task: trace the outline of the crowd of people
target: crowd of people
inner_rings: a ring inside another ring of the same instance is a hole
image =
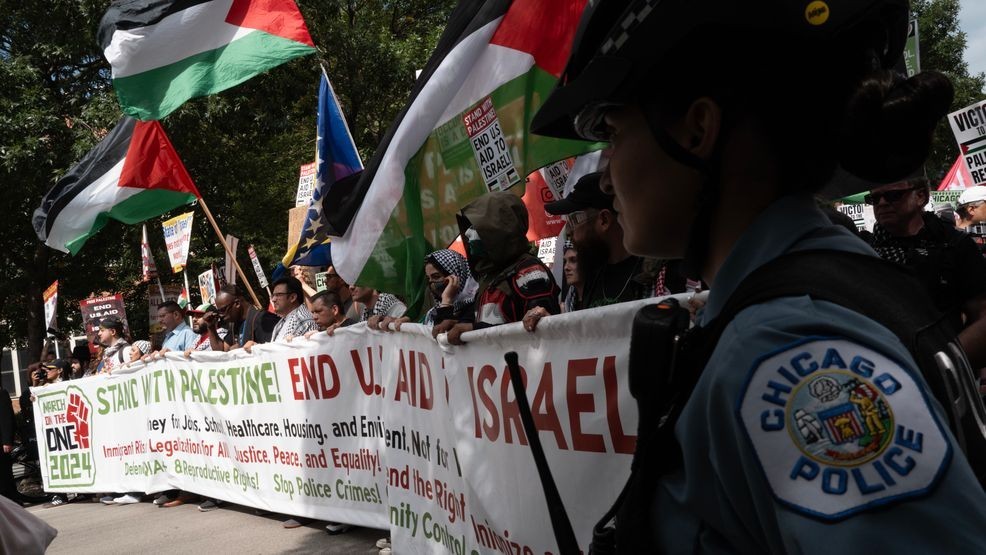
[[[594,532],[599,542],[616,542],[620,552],[855,552],[874,548],[963,553],[986,552],[985,460],[976,457],[986,438],[963,420],[983,408],[977,393],[963,394],[960,372],[986,367],[986,266],[980,247],[959,227],[986,220],[986,187],[964,191],[951,221],[924,211],[930,188],[920,169],[929,153],[932,130],[954,100],[949,78],[931,71],[905,78],[891,69],[900,56],[909,15],[907,2],[892,0],[833,0],[809,10],[779,10],[770,3],[666,2],[595,3],[586,10],[564,77],[533,119],[533,133],[608,143],[605,172],[583,176],[568,196],[545,207],[568,220],[562,285],[526,241],[528,215],[522,201],[509,191],[486,194],[465,205],[457,216],[466,255],[439,249],[421,261],[431,304],[420,320],[455,345],[470,341],[468,332],[519,321],[530,332],[556,314],[710,287],[706,303],[692,306],[694,325],[665,360],[646,360],[647,370],[665,378],[668,391],[639,392],[641,431],[628,487]],[[90,364],[54,361],[40,366],[37,383],[113,371],[128,362],[173,351],[250,349],[257,344],[308,337],[358,323],[385,332],[411,321],[401,298],[345,281],[330,266],[325,292],[294,276],[277,279],[271,295],[274,313],[255,307],[235,285],[222,288],[212,306],[198,307],[192,327],[179,306],[165,302],[157,315],[166,332],[159,347],[127,342],[118,319],[100,321],[101,358]],[[880,185],[866,195],[878,221],[871,235],[863,235],[828,206],[819,206],[816,194],[831,181],[838,167]],[[757,296],[755,278],[800,267],[831,277],[852,272],[856,291],[807,290]],[[893,288],[892,306],[866,307],[866,296]],[[181,492],[166,492],[153,501],[165,507],[188,502]],[[137,503],[141,494],[103,496],[104,503]],[[662,341],[668,336],[637,325],[633,336]],[[946,371],[956,378],[937,390],[935,377]],[[890,314],[917,314],[921,317],[894,322]],[[345,523],[328,523],[328,532],[345,531]],[[897,276],[901,284],[876,281],[879,276]],[[217,501],[205,500],[199,509],[212,510]],[[932,306],[934,319],[917,323]]]

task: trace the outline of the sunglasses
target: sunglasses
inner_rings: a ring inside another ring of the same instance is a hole
[[[874,193],[870,193],[864,196],[864,202],[869,205],[876,206],[883,198],[889,203],[894,203],[902,199],[906,194],[919,188],[920,187],[911,187],[904,189],[892,190]]]
[[[573,212],[567,215],[566,228],[570,232],[575,228],[589,221],[596,216],[596,211],[581,210],[579,211]]]

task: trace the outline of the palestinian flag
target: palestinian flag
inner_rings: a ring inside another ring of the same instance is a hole
[[[33,225],[40,239],[52,248],[76,254],[88,238],[103,228],[110,217],[128,224],[138,223],[194,201],[200,195],[159,122],[140,122],[125,116],[108,135],[74,167],[69,170],[45,196],[33,216]]]
[[[113,84],[125,113],[142,120],[162,119],[191,98],[213,94],[234,86],[296,57],[312,53],[315,49],[303,19],[293,0],[126,0],[113,4],[101,20],[98,35],[99,44],[112,67]]]
[[[423,260],[428,251],[450,245],[459,234],[454,214],[472,199],[492,191],[510,189],[522,196],[525,176],[550,163],[601,147],[591,143],[529,135],[530,121],[563,70],[586,0],[462,0],[454,11],[436,49],[420,75],[409,102],[390,129],[348,200],[361,198],[353,219],[332,246],[333,265],[346,281],[401,295],[413,306],[423,296]]]

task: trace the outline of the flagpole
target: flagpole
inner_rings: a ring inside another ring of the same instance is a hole
[[[160,296],[162,302],[165,302],[165,294],[162,283],[160,279],[160,275],[156,276],[156,280],[159,288]]]
[[[204,199],[200,196],[198,201],[221,243],[234,264],[238,274],[246,287],[256,307],[261,310],[262,306],[253,289],[225,239]]]
[[[186,306],[184,307],[186,311],[192,308],[191,293],[187,273],[187,266],[185,266],[182,271],[183,275],[186,298]],[[189,325],[193,325],[192,317],[189,314]]]

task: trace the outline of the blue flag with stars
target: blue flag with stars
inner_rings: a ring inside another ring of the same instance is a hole
[[[330,244],[324,218],[323,200],[334,183],[363,169],[362,163],[335,94],[323,69],[319,89],[317,127],[316,166],[316,180],[312,197],[298,243],[289,249],[282,261],[284,268],[294,265],[311,266],[331,266]]]

